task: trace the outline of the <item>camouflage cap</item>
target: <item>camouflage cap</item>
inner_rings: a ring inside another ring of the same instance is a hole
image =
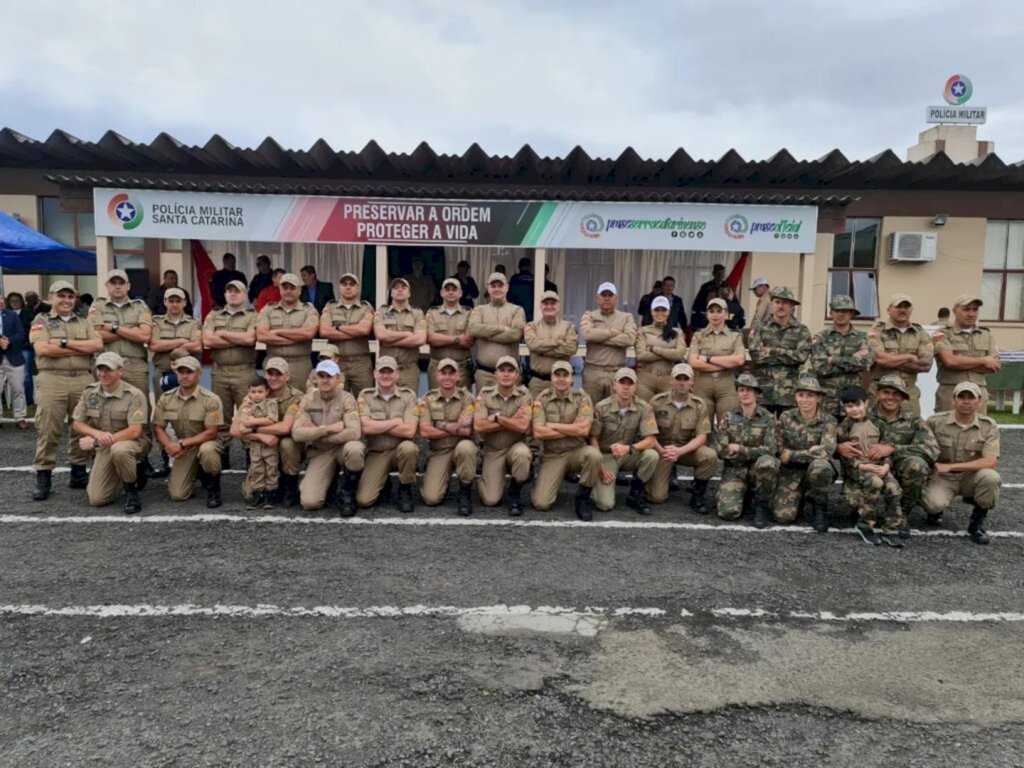
[[[680,375],[685,375],[692,380],[694,377],[694,372],[691,366],[686,363],[676,363],[671,370],[671,374],[673,378]]]
[[[738,376],[736,380],[736,387],[745,387],[755,389],[759,391],[763,391],[763,389],[754,376],[748,373],[743,373]]]
[[[287,273],[281,276],[280,283],[282,285],[291,285],[295,287],[301,287],[302,283],[301,279],[293,273]]]
[[[391,356],[382,356],[377,359],[375,371],[380,371],[386,369],[398,371],[399,369],[396,359]]]
[[[174,362],[174,369],[184,368],[193,371],[199,371],[201,368],[201,362],[193,356],[186,356]]]
[[[893,374],[887,374],[878,379],[876,385],[877,389],[889,388],[898,391],[906,398],[910,398],[910,393],[904,381],[900,376]]]
[[[284,358],[278,357],[273,357],[266,360],[264,364],[264,371],[274,370],[283,373],[290,373],[290,368],[289,364]]]
[[[49,293],[58,293],[61,291],[69,291],[77,295],[77,291],[72,283],[64,280],[57,280],[49,288]]]
[[[966,306],[976,302],[979,306],[983,306],[983,301],[978,297],[969,293],[960,295],[956,298],[953,304],[953,307]]]
[[[831,310],[852,311],[855,315],[860,314],[852,297],[843,294],[839,294],[832,297],[829,305]]]
[[[164,297],[165,301],[169,298],[177,298],[183,301],[185,300],[185,296],[184,291],[178,288],[167,288],[164,293]]]
[[[459,369],[458,363],[452,358],[444,358],[439,361],[437,368],[438,372],[446,368],[452,368],[458,371]]]
[[[626,367],[622,367],[617,370],[614,376],[614,381],[618,382],[624,379],[628,379],[635,383],[637,382],[637,377],[635,372],[632,368]]]
[[[552,367],[552,374],[561,371],[573,375],[574,371],[572,365],[567,361],[561,360],[555,362]]]
[[[707,308],[709,309],[716,306],[724,310],[728,310],[728,304],[724,299],[715,297],[717,298],[710,299],[707,303]]]
[[[820,394],[825,393],[816,376],[810,375],[802,375],[798,377],[795,386],[795,391],[805,391]]]
[[[789,288],[785,286],[778,286],[770,289],[769,294],[770,298],[790,301],[795,305],[799,305],[800,303]]]
[[[114,279],[120,279],[126,282],[129,282],[127,272],[121,269],[111,269],[107,274],[106,281],[109,282]]]
[[[319,350],[318,356],[319,358],[332,357],[337,357],[340,353],[338,347],[332,344],[328,344]]]
[[[487,283],[489,285],[495,282],[499,282],[507,285],[508,280],[506,275],[500,272],[492,272],[488,278]]]
[[[541,302],[549,300],[560,301],[560,298],[558,293],[552,290],[547,290],[542,293],[540,298]]]
[[[97,356],[94,367],[106,367],[112,369],[120,369],[124,367],[124,360],[121,355],[115,352],[104,352]]]
[[[507,355],[499,357],[495,366],[495,370],[499,368],[503,365],[510,365],[519,371],[519,361],[514,357]]]
[[[955,397],[964,392],[968,392],[974,395],[975,398],[981,398],[981,389],[977,384],[967,381],[963,381],[956,385],[953,394]]]

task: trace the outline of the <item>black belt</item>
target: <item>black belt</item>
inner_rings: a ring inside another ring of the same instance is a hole
[[[551,381],[552,377],[550,373],[547,374],[535,371],[531,371],[531,377],[539,379],[546,381]]]
[[[497,372],[495,367],[490,367],[481,363],[477,362],[475,367],[479,370],[482,370],[493,374]]]

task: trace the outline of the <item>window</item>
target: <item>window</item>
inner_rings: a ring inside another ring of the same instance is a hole
[[[828,301],[835,295],[848,295],[852,297],[862,318],[878,317],[877,270],[877,255],[881,219],[856,219],[847,219],[844,232],[835,236],[828,282]]]
[[[1010,321],[1024,321],[1024,221],[989,221],[987,224],[981,297],[983,301],[980,313],[981,320]]]

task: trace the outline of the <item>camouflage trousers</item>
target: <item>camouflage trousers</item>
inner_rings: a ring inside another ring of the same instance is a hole
[[[917,456],[911,456],[895,461],[892,466],[892,471],[902,490],[902,497],[904,501],[919,503],[922,497],[922,493],[926,483],[931,474],[931,468],[926,460]]]
[[[721,519],[734,520],[742,517],[744,500],[748,487],[752,488],[758,497],[769,498],[774,492],[779,469],[779,461],[775,456],[764,455],[750,463],[734,462],[725,462],[718,494],[718,505],[717,514]]]
[[[859,521],[867,523],[873,527],[878,527],[878,502],[883,498],[885,502],[885,510],[882,521],[882,528],[885,533],[896,533],[904,522],[900,501],[902,496],[902,490],[899,481],[892,470],[882,477],[866,471],[848,467],[844,472],[843,495],[848,505],[857,511]]]
[[[805,494],[813,500],[824,502],[836,477],[835,467],[829,459],[814,459],[806,465],[785,465],[781,467],[773,500],[774,516],[778,523],[792,523],[798,516]]]

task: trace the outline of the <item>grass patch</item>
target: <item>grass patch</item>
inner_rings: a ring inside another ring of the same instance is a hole
[[[1013,414],[1012,411],[1000,411],[990,406],[988,410],[987,415],[999,424],[1024,424],[1024,412],[1017,414]]]

